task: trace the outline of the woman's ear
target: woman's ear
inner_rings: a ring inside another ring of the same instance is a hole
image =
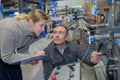
[[[31,27],[33,24],[33,20],[31,18],[28,22]]]
[[[28,22],[29,28],[32,33],[33,31],[33,25],[34,27],[33,23],[34,24],[31,18]]]

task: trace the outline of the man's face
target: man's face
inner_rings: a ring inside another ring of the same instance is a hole
[[[53,37],[54,43],[60,45],[58,44],[63,44],[65,41],[67,36],[67,32],[65,28],[62,26],[58,26],[54,29],[53,33]]]

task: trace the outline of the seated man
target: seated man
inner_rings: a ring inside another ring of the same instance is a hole
[[[82,49],[78,44],[67,41],[67,39],[66,39],[68,36],[68,31],[66,27],[62,25],[58,25],[58,27],[57,25],[53,31],[53,42],[49,44],[47,48],[45,49],[45,53],[50,56],[51,56],[51,60],[49,61],[43,61],[44,71],[44,76],[45,80],[49,80],[48,79],[51,73],[54,68],[54,67],[70,63],[75,62],[76,62],[78,58],[82,59],[82,56],[83,58],[85,52]],[[99,63],[99,62],[101,58],[102,53],[93,51],[90,55],[91,56],[87,56],[84,60],[84,62],[92,66],[98,63]]]

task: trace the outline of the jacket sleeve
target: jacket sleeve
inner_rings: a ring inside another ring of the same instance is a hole
[[[54,70],[52,63],[52,59],[48,60],[50,61],[46,60],[48,61],[44,60],[43,61],[43,70],[44,80],[48,80],[49,77],[52,72],[53,68]],[[45,53],[45,54],[49,55],[49,46],[50,48],[49,44],[48,47],[44,49]]]
[[[2,34],[1,39],[1,57],[4,62],[9,64],[10,63],[14,60],[18,60],[19,59],[29,57],[31,57],[35,54],[25,54],[27,53],[24,54],[18,54],[20,53],[16,54],[15,51],[15,47],[16,45],[15,44],[17,43],[16,39],[17,37],[15,33],[12,33],[14,32],[9,29],[5,29]],[[30,52],[26,52],[28,53]]]
[[[44,79],[47,80],[48,80],[49,77],[52,72],[53,68],[52,63],[51,65],[51,61],[43,61],[43,67],[44,71],[43,69]]]
[[[76,50],[77,55],[80,60],[83,60],[83,62],[91,66],[92,66],[96,65],[94,64],[90,61],[90,56],[91,52],[90,50],[86,56],[86,51],[82,49],[80,45],[77,45]],[[84,58],[84,56],[85,56],[85,57]]]

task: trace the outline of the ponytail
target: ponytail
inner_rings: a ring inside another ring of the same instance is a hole
[[[15,19],[19,21],[19,20],[26,19],[27,19],[27,14],[23,13],[20,14],[16,16],[15,15]]]

